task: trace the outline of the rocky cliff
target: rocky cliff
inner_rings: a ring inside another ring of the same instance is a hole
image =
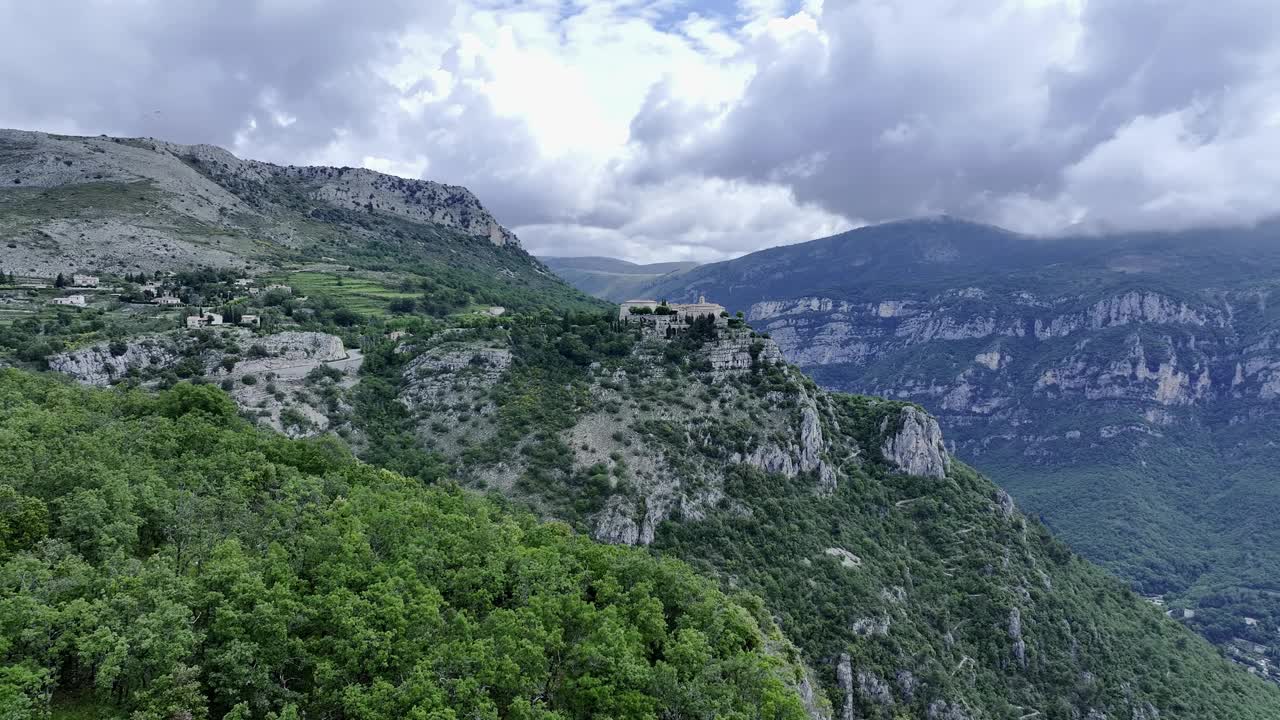
[[[1280,456],[1268,432],[1280,415],[1279,314],[1271,298],[1280,285],[1280,226],[1176,234],[1043,240],[945,219],[884,225],[697,269],[648,292],[678,300],[702,294],[745,308],[754,327],[770,335],[785,356],[826,387],[911,401],[935,413],[954,454],[988,471],[1085,554],[1114,568],[1152,598],[1201,611],[1190,621],[1223,643],[1280,630],[1280,607],[1265,590],[1280,564],[1280,533],[1265,516],[1280,509],[1269,486]]]
[[[158,386],[186,379],[218,383],[233,396],[243,413],[276,430],[294,437],[313,436],[348,423],[351,408],[345,401],[342,393],[355,385],[362,360],[361,352],[344,348],[341,338],[326,333],[290,331],[258,336],[242,328],[230,327],[194,333],[183,331],[98,344],[48,357],[49,370],[65,374],[84,384],[98,386],[131,383]]]
[[[1043,526],[1019,512],[1012,498],[952,457],[938,421],[914,403],[827,392],[779,358],[774,341],[746,327],[656,334],[640,323],[519,318],[401,339],[383,352],[418,449],[450,468],[448,478],[508,497],[610,543],[640,545],[697,563],[732,588],[758,592],[813,671],[817,693],[833,710],[814,717],[860,718],[917,717],[950,720],[1022,716],[1135,717],[1156,709],[1162,717],[1228,717],[1195,699],[1218,694],[1185,670],[1163,665],[1157,682],[1145,665],[1149,659],[1187,651],[1210,685],[1267,693],[1154,607],[1090,567],[1051,539]],[[1174,703],[1142,689],[1153,681],[1182,698]]]
[[[363,169],[320,167],[286,167],[237,158],[224,149],[203,145],[181,145],[143,138],[76,137],[0,129],[0,234],[10,241],[4,260],[5,271],[44,277],[79,269],[109,272],[180,270],[203,266],[264,268],[281,257],[330,238],[321,223],[345,223],[348,237],[365,242],[375,237],[357,221],[362,216],[380,216],[460,233],[494,245],[518,247],[517,237],[498,223],[471,192],[462,187],[395,177]],[[340,246],[318,252],[310,259],[339,254]]]

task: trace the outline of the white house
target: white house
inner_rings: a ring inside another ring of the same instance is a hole
[[[199,315],[193,315],[185,317],[185,324],[188,329],[196,329],[211,326],[218,326],[223,325],[223,316],[217,313],[209,312],[204,312]]]
[[[292,294],[292,289],[290,286],[282,284],[272,284],[265,287],[266,292],[280,291],[286,294]]]
[[[72,283],[75,287],[94,288],[99,287],[99,277],[90,275],[73,274],[72,279]]]
[[[55,298],[51,300],[51,304],[57,305],[79,307],[86,307],[86,299],[84,295],[72,295],[70,296]]]
[[[241,316],[240,323],[242,325],[258,327],[261,323],[261,319],[259,315],[251,314],[245,314]]]
[[[181,304],[181,300],[179,298],[168,295],[156,297],[150,302],[159,305],[177,305]]]

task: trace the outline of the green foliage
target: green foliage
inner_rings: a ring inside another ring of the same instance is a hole
[[[0,557],[0,698],[8,718],[36,718],[47,709],[49,687],[81,716],[114,711],[140,719],[192,718],[611,717],[804,718],[792,669],[773,655],[755,612],[725,597],[681,563],[628,549],[598,545],[559,526],[507,511],[454,488],[432,489],[354,460],[331,442],[297,442],[255,431],[215,400],[216,389],[181,385],[163,393],[87,391],[12,371],[0,371],[0,502],[7,548]]]

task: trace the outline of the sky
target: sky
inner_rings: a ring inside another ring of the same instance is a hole
[[[466,186],[537,255],[608,255],[637,261],[718,260],[882,221],[945,213],[1039,235],[1252,223],[1280,212],[1280,17],[1271,0],[453,0],[40,0],[0,0],[0,126],[66,133],[143,136],[220,145],[243,157],[288,164],[350,165]]]

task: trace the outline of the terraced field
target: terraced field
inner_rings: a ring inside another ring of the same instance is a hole
[[[346,308],[364,315],[371,315],[385,312],[393,301],[400,299],[416,299],[421,293],[399,291],[371,278],[351,274],[306,271],[277,276],[274,280],[291,286],[295,295],[311,297],[327,297],[339,302]]]

